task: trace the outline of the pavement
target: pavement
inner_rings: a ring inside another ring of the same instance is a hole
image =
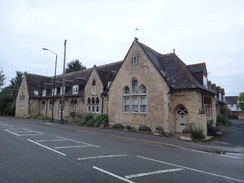
[[[39,125],[43,125],[57,128],[87,133],[110,137],[123,139],[133,141],[158,145],[181,149],[192,151],[197,151],[205,153],[229,154],[236,154],[240,155],[244,157],[244,148],[242,145],[238,146],[238,145],[233,146],[227,143],[219,143],[221,138],[209,138],[206,140],[189,141],[181,140],[179,136],[168,136],[170,137],[162,136],[158,136],[151,134],[138,132],[134,132],[122,130],[113,129],[109,128],[98,128],[79,126],[67,124],[62,124],[55,122],[35,121],[34,123]],[[244,125],[244,120],[243,123]]]

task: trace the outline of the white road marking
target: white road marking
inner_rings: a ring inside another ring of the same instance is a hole
[[[67,155],[63,153],[55,150],[51,148],[41,144],[30,139],[26,139],[29,141],[40,146],[52,151],[62,155],[65,156]]]
[[[220,156],[229,158],[238,159],[240,159],[238,157],[225,155],[220,155]]]
[[[231,144],[227,142],[223,142],[219,141],[217,142],[215,142],[215,143],[227,145],[227,144]]]
[[[5,126],[12,128],[14,127],[14,126],[6,124],[0,123],[0,125]]]
[[[54,149],[61,149],[72,148],[76,148],[87,147],[91,147],[86,145],[85,145],[82,145],[78,146],[64,146],[58,147],[54,147]]]
[[[20,135],[11,131],[10,131],[6,129],[3,130],[6,131],[12,134],[20,137]]]
[[[125,178],[129,179],[139,177],[151,175],[158,174],[173,172],[178,171],[182,171],[185,169],[179,168],[175,169],[160,170],[151,172],[141,173],[129,175],[125,176]]]
[[[57,136],[59,137],[58,138],[65,140],[74,142],[87,145],[88,146],[99,147],[99,146],[91,144],[89,144],[87,143],[74,140],[62,137]]]
[[[147,160],[156,162],[169,165],[185,169],[201,173],[214,176],[230,180],[240,182],[244,182],[244,180],[242,180],[230,177],[217,174],[216,174],[209,172],[204,171],[196,169],[183,166],[175,164],[162,161],[154,159],[141,156],[136,156],[139,158],[145,159]]]
[[[48,142],[61,141],[66,141],[62,139],[48,139],[46,140],[38,140],[35,142]]]
[[[24,128],[22,129],[25,130],[29,132],[31,132],[43,134],[44,133],[40,132],[28,129]]]
[[[33,136],[44,135],[42,133],[40,134],[22,134],[19,136]]]
[[[104,173],[114,177],[118,179],[122,180],[129,183],[134,183],[134,182],[120,176],[116,175],[112,173],[102,169],[95,166],[93,166],[93,168]]]
[[[200,153],[207,154],[213,154],[208,152],[203,151],[195,150],[191,150],[191,151]]]
[[[86,160],[93,159],[108,158],[123,157],[128,156],[125,154],[121,154],[123,155],[105,155],[90,157],[78,158],[78,160]]]

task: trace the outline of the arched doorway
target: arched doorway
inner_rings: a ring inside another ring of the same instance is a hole
[[[178,132],[182,132],[186,127],[187,129],[188,119],[188,114],[186,108],[182,106],[181,106],[176,110],[175,119],[175,123],[176,123],[175,127],[175,131]]]

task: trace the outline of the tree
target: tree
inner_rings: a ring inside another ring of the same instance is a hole
[[[241,109],[242,110],[244,110],[244,92],[241,92],[238,98],[238,100],[237,107]]]
[[[19,71],[16,71],[16,77],[11,79],[10,83],[11,81],[11,87],[15,88],[19,88],[21,84],[23,77],[23,72]]]
[[[75,60],[74,60],[68,63],[67,64],[68,67],[66,69],[66,73],[68,73],[81,70],[85,70],[86,68],[87,67],[83,65],[82,62],[81,62],[77,59]]]
[[[0,88],[5,84],[4,81],[6,79],[4,73],[3,72],[3,68],[1,68],[0,71]]]

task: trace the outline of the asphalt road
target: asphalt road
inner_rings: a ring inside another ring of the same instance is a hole
[[[244,163],[243,159],[230,158],[212,153],[193,151],[143,142],[103,135],[99,133],[86,133],[86,127],[83,131],[69,130],[36,124],[34,120],[13,118],[6,118],[0,117],[0,183],[39,183],[48,182],[52,183],[56,182],[61,183],[80,183],[97,182],[101,183],[130,182],[151,183],[172,182],[227,182],[244,182]]]

